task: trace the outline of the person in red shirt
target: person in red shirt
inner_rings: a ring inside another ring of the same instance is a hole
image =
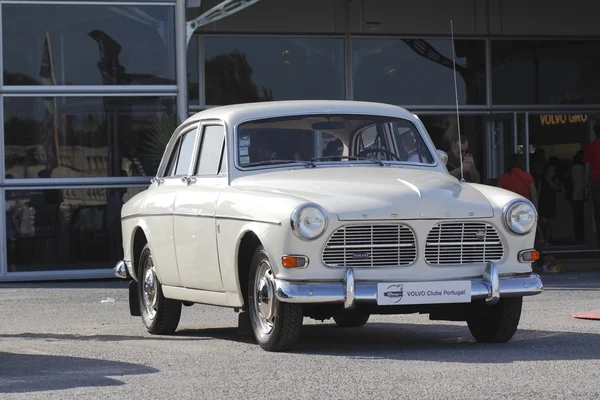
[[[596,139],[593,143],[588,144],[584,152],[585,174],[585,179],[584,196],[586,198],[591,188],[591,193],[596,229],[596,235],[599,247],[600,247],[600,139]],[[595,131],[597,137],[599,135],[598,127],[596,126]]]
[[[535,183],[533,178],[524,168],[524,163],[523,156],[519,154],[513,154],[510,159],[505,173],[498,181],[497,186],[509,190],[522,196],[530,200],[536,208],[538,208],[537,201],[537,193]]]

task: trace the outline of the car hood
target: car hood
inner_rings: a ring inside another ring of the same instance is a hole
[[[436,219],[457,218],[486,218],[493,217],[493,208],[485,196],[468,183],[462,183],[447,173],[417,169],[390,167],[319,167],[308,169],[299,169],[264,172],[254,175],[235,179],[232,183],[232,187],[240,189],[262,190],[291,195],[319,204],[330,212],[337,214],[339,220],[392,219],[407,219],[430,218]]]

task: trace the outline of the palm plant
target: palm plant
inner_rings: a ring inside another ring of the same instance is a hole
[[[141,144],[141,152],[140,156],[131,158],[131,164],[129,168],[129,175],[147,176],[145,171],[156,171],[161,160],[165,149],[173,133],[180,123],[179,118],[175,115],[167,115],[156,118],[153,122],[147,129],[143,137]]]
[[[148,129],[148,132],[143,141],[143,147],[145,154],[152,158],[156,158],[161,159],[164,151],[174,131],[180,124],[179,118],[177,116],[165,115],[156,119]]]

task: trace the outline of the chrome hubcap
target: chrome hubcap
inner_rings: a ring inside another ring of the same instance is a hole
[[[143,281],[143,295],[144,305],[147,312],[149,318],[152,319],[156,316],[156,310],[158,299],[158,281],[156,277],[154,265],[152,259],[149,257],[146,262],[145,271]]]
[[[254,307],[257,315],[261,330],[265,333],[269,333],[273,328],[276,315],[275,309],[276,301],[274,293],[274,286],[272,278],[272,271],[268,261],[263,260],[259,266],[257,276],[254,293],[255,295]]]

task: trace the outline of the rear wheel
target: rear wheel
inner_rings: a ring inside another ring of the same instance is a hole
[[[370,316],[370,314],[364,312],[353,310],[355,311],[348,311],[344,310],[334,315],[333,318],[336,324],[340,327],[360,327],[366,324]]]
[[[276,352],[289,350],[295,345],[299,338],[303,320],[303,310],[302,305],[279,302],[275,295],[275,286],[273,280],[274,276],[269,259],[262,246],[255,251],[251,265],[248,292],[248,309],[253,332],[258,343],[264,350]]]
[[[476,340],[482,342],[501,343],[509,341],[515,334],[519,325],[522,307],[522,297],[500,299],[498,303],[492,306],[488,306],[484,302],[472,303],[467,320],[467,323],[471,333]]]
[[[157,277],[154,263],[149,246],[146,244],[141,253],[139,264],[140,265],[138,281],[138,292],[141,316],[145,327],[151,334],[172,334],[177,328],[180,319],[182,304],[180,301],[165,298],[163,294],[161,285]]]

